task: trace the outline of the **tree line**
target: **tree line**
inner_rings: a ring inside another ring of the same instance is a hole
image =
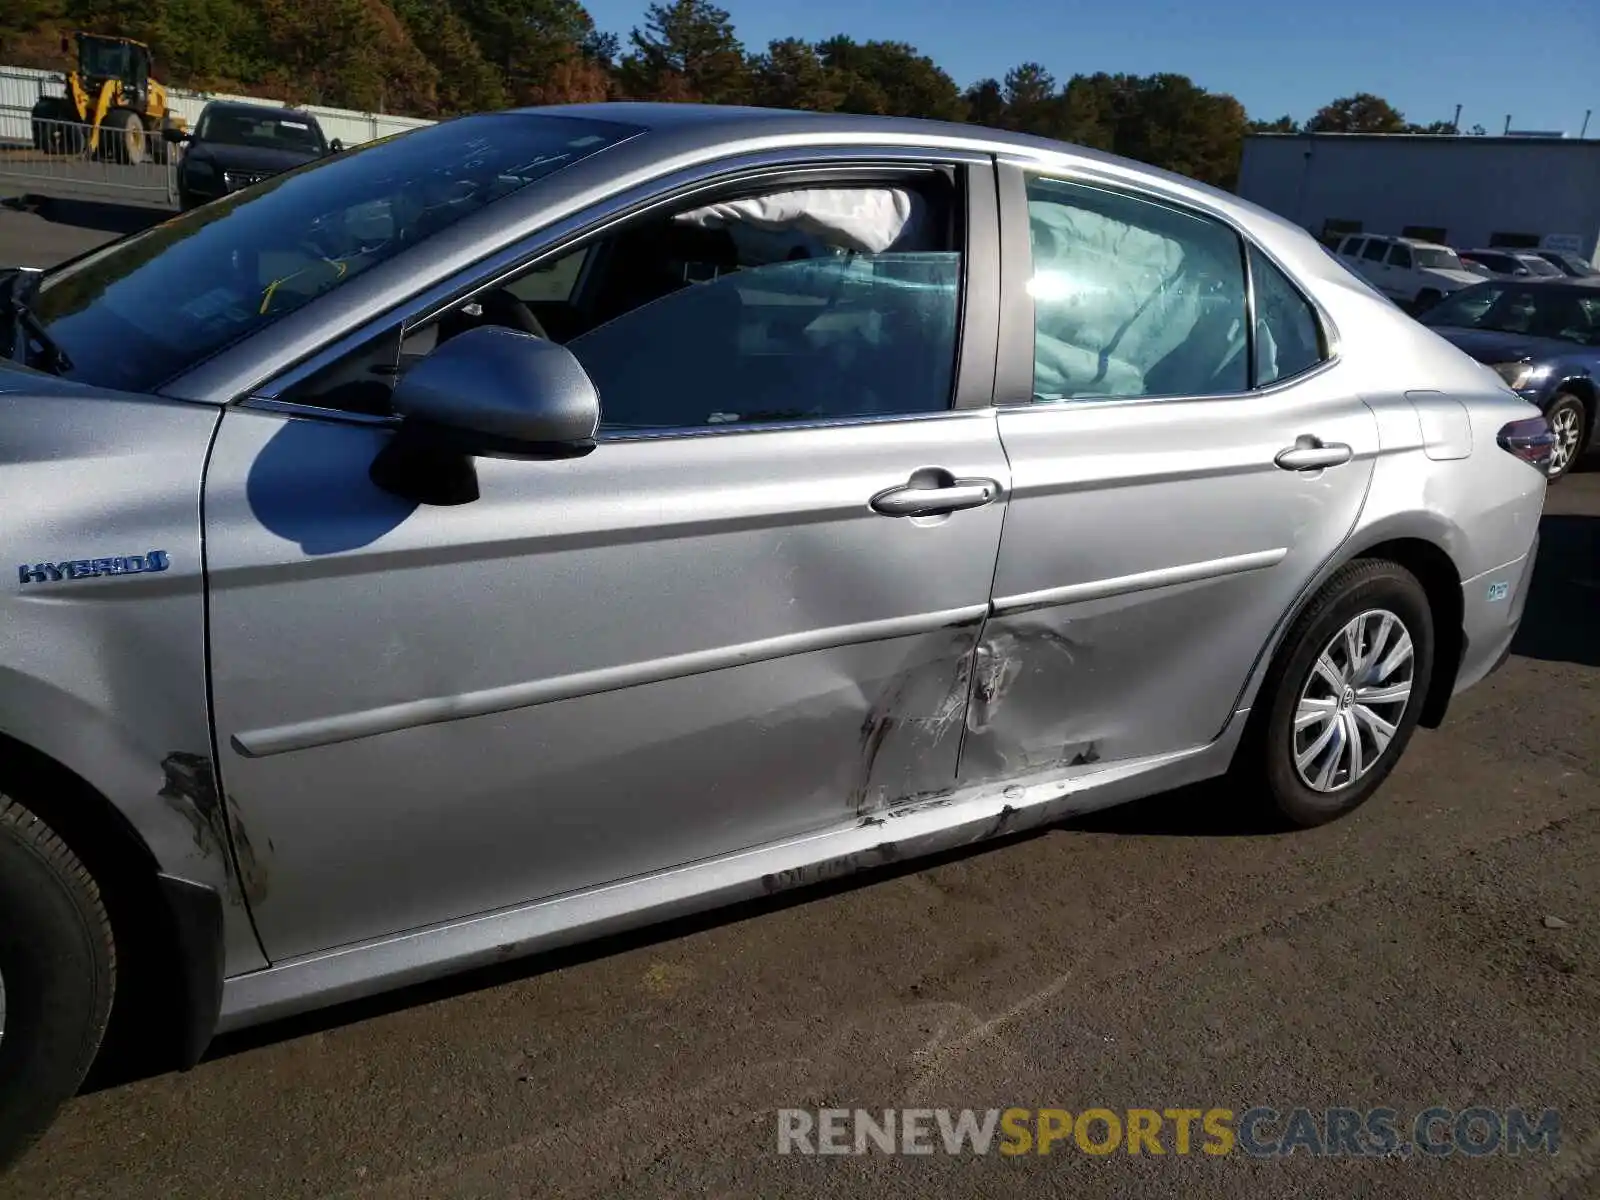
[[[741,43],[729,13],[708,0],[665,0],[651,4],[626,41],[597,29],[580,0],[8,0],[0,17],[0,63],[61,69],[60,34],[73,28],[132,37],[151,43],[159,80],[178,87],[270,95],[289,101],[427,117],[521,105],[631,99],[742,104],[969,121],[1104,149],[1228,188],[1235,182],[1246,132],[1455,132],[1447,121],[1416,127],[1380,97],[1362,94],[1335,100],[1301,126],[1290,118],[1253,122],[1235,96],[1206,90],[1182,74],[1076,74],[1062,82],[1037,61],[965,87],[910,43],[835,36],[816,42],[787,37],[755,51]]]

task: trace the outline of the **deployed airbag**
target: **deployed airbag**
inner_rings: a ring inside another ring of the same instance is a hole
[[[717,203],[677,215],[676,221],[711,229],[749,227],[770,233],[795,232],[813,237],[828,245],[869,254],[884,253],[904,240],[919,236],[927,219],[927,204],[919,194],[903,189],[879,188],[818,188],[794,190]]]
[[[1196,337],[1202,321],[1231,314],[1225,271],[1175,238],[1082,208],[1056,202],[1034,201],[1029,208],[1036,271],[1030,285],[1036,312],[1035,393],[1042,398],[1100,395],[1160,394],[1179,381],[1211,376],[1225,356],[1214,351],[1237,337],[1237,320],[1216,337]]]

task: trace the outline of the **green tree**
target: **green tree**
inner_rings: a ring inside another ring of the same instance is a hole
[[[772,40],[766,53],[755,60],[752,66],[754,80],[753,89],[755,102],[765,106],[820,111],[832,111],[838,108],[845,94],[836,75],[823,62],[814,46],[801,39]]]
[[[906,43],[881,41],[858,43],[842,34],[820,43],[816,48],[823,63],[837,74],[845,93],[840,108],[845,111],[960,121],[967,118],[966,100],[956,82],[930,59]]]
[[[1035,62],[1026,62],[1007,72],[1003,86],[1006,109],[1005,124],[1011,128],[1044,136],[1054,136],[1059,122],[1060,99],[1055,79],[1045,67]]]
[[[1285,115],[1272,121],[1254,120],[1249,123],[1249,131],[1255,133],[1278,133],[1291,134],[1300,132],[1300,126],[1292,117]]]
[[[1385,100],[1373,94],[1363,92],[1335,100],[1322,108],[1307,122],[1306,129],[1311,132],[1377,133],[1397,133],[1405,131],[1406,123],[1403,115]]]
[[[263,22],[267,52],[292,94],[285,98],[371,111],[430,112],[436,107],[437,69],[420,53],[390,9],[360,0],[318,0],[313,5],[296,0],[260,0],[257,10]]]
[[[645,28],[634,28],[628,37],[633,50],[621,62],[619,72],[624,91],[629,95],[649,99],[697,99],[711,103],[742,103],[750,97],[752,82],[750,67],[728,13],[706,0],[673,0],[669,3],[652,3],[647,10]]]
[[[985,78],[968,89],[964,97],[969,120],[977,124],[993,128],[1004,127],[1007,110],[1006,99],[1001,83],[993,78]]]
[[[447,116],[465,112],[499,109],[507,105],[508,97],[503,72],[485,58],[468,25],[453,8],[436,0],[395,0],[395,11],[408,28],[415,43],[423,49],[438,72],[437,97],[439,115]]]
[[[528,102],[533,92],[546,86],[552,72],[573,58],[595,31],[592,17],[578,0],[457,0],[451,5],[484,57],[499,69],[506,94],[516,103]],[[320,0],[299,0],[313,5]]]

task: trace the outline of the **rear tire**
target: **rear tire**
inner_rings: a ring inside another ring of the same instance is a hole
[[[1566,477],[1583,454],[1589,433],[1589,420],[1587,411],[1581,399],[1571,392],[1561,391],[1555,395],[1546,413],[1546,418],[1558,441],[1547,475],[1547,483],[1554,483]]]
[[[1249,731],[1235,761],[1234,776],[1282,823],[1303,828],[1326,824],[1355,810],[1377,790],[1401,756],[1415,728],[1431,679],[1435,641],[1432,615],[1426,593],[1415,577],[1396,563],[1376,559],[1355,561],[1338,571],[1293,624],[1264,681]]]
[[[110,1015],[116,979],[116,957],[110,921],[96,883],[73,851],[42,821],[21,804],[0,795],[0,957],[0,987],[4,987],[0,1024],[0,1169],[17,1159],[48,1126],[60,1106],[76,1092],[96,1057]]]

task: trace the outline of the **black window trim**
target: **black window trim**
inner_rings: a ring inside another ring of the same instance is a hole
[[[918,413],[873,414],[747,425],[727,424],[599,431],[600,442],[687,437],[748,435],[786,430],[945,419],[986,411],[994,402],[995,345],[998,334],[1001,273],[998,269],[1000,226],[993,156],[978,152],[931,147],[793,147],[735,160],[710,163],[673,181],[655,180],[530,235],[419,292],[285,368],[232,402],[235,406],[326,421],[385,426],[398,424],[398,418],[284,399],[284,393],[376,339],[398,334],[402,341],[412,329],[501,282],[607,235],[620,225],[696,197],[750,187],[763,190],[833,183],[884,181],[924,172],[956,169],[958,201],[966,220],[951,393],[947,408]]]
[[[1340,359],[1338,330],[1325,308],[1296,281],[1294,273],[1258,242],[1231,215],[1149,187],[1134,186],[1121,179],[1109,179],[1085,168],[1004,154],[996,159],[1000,197],[1002,319],[995,387],[995,406],[1002,409],[1051,411],[1063,406],[1196,403],[1266,397],[1333,368]],[[1027,213],[1026,182],[1030,174],[1152,203],[1224,226],[1237,237],[1243,262],[1246,305],[1247,390],[1241,392],[1136,396],[1090,396],[1045,402],[1035,400],[1033,386],[1035,325],[1032,300],[1025,287],[1033,268]],[[1260,255],[1280,273],[1310,309],[1317,331],[1320,360],[1311,367],[1260,386],[1256,382],[1255,341],[1256,311],[1252,252]]]

